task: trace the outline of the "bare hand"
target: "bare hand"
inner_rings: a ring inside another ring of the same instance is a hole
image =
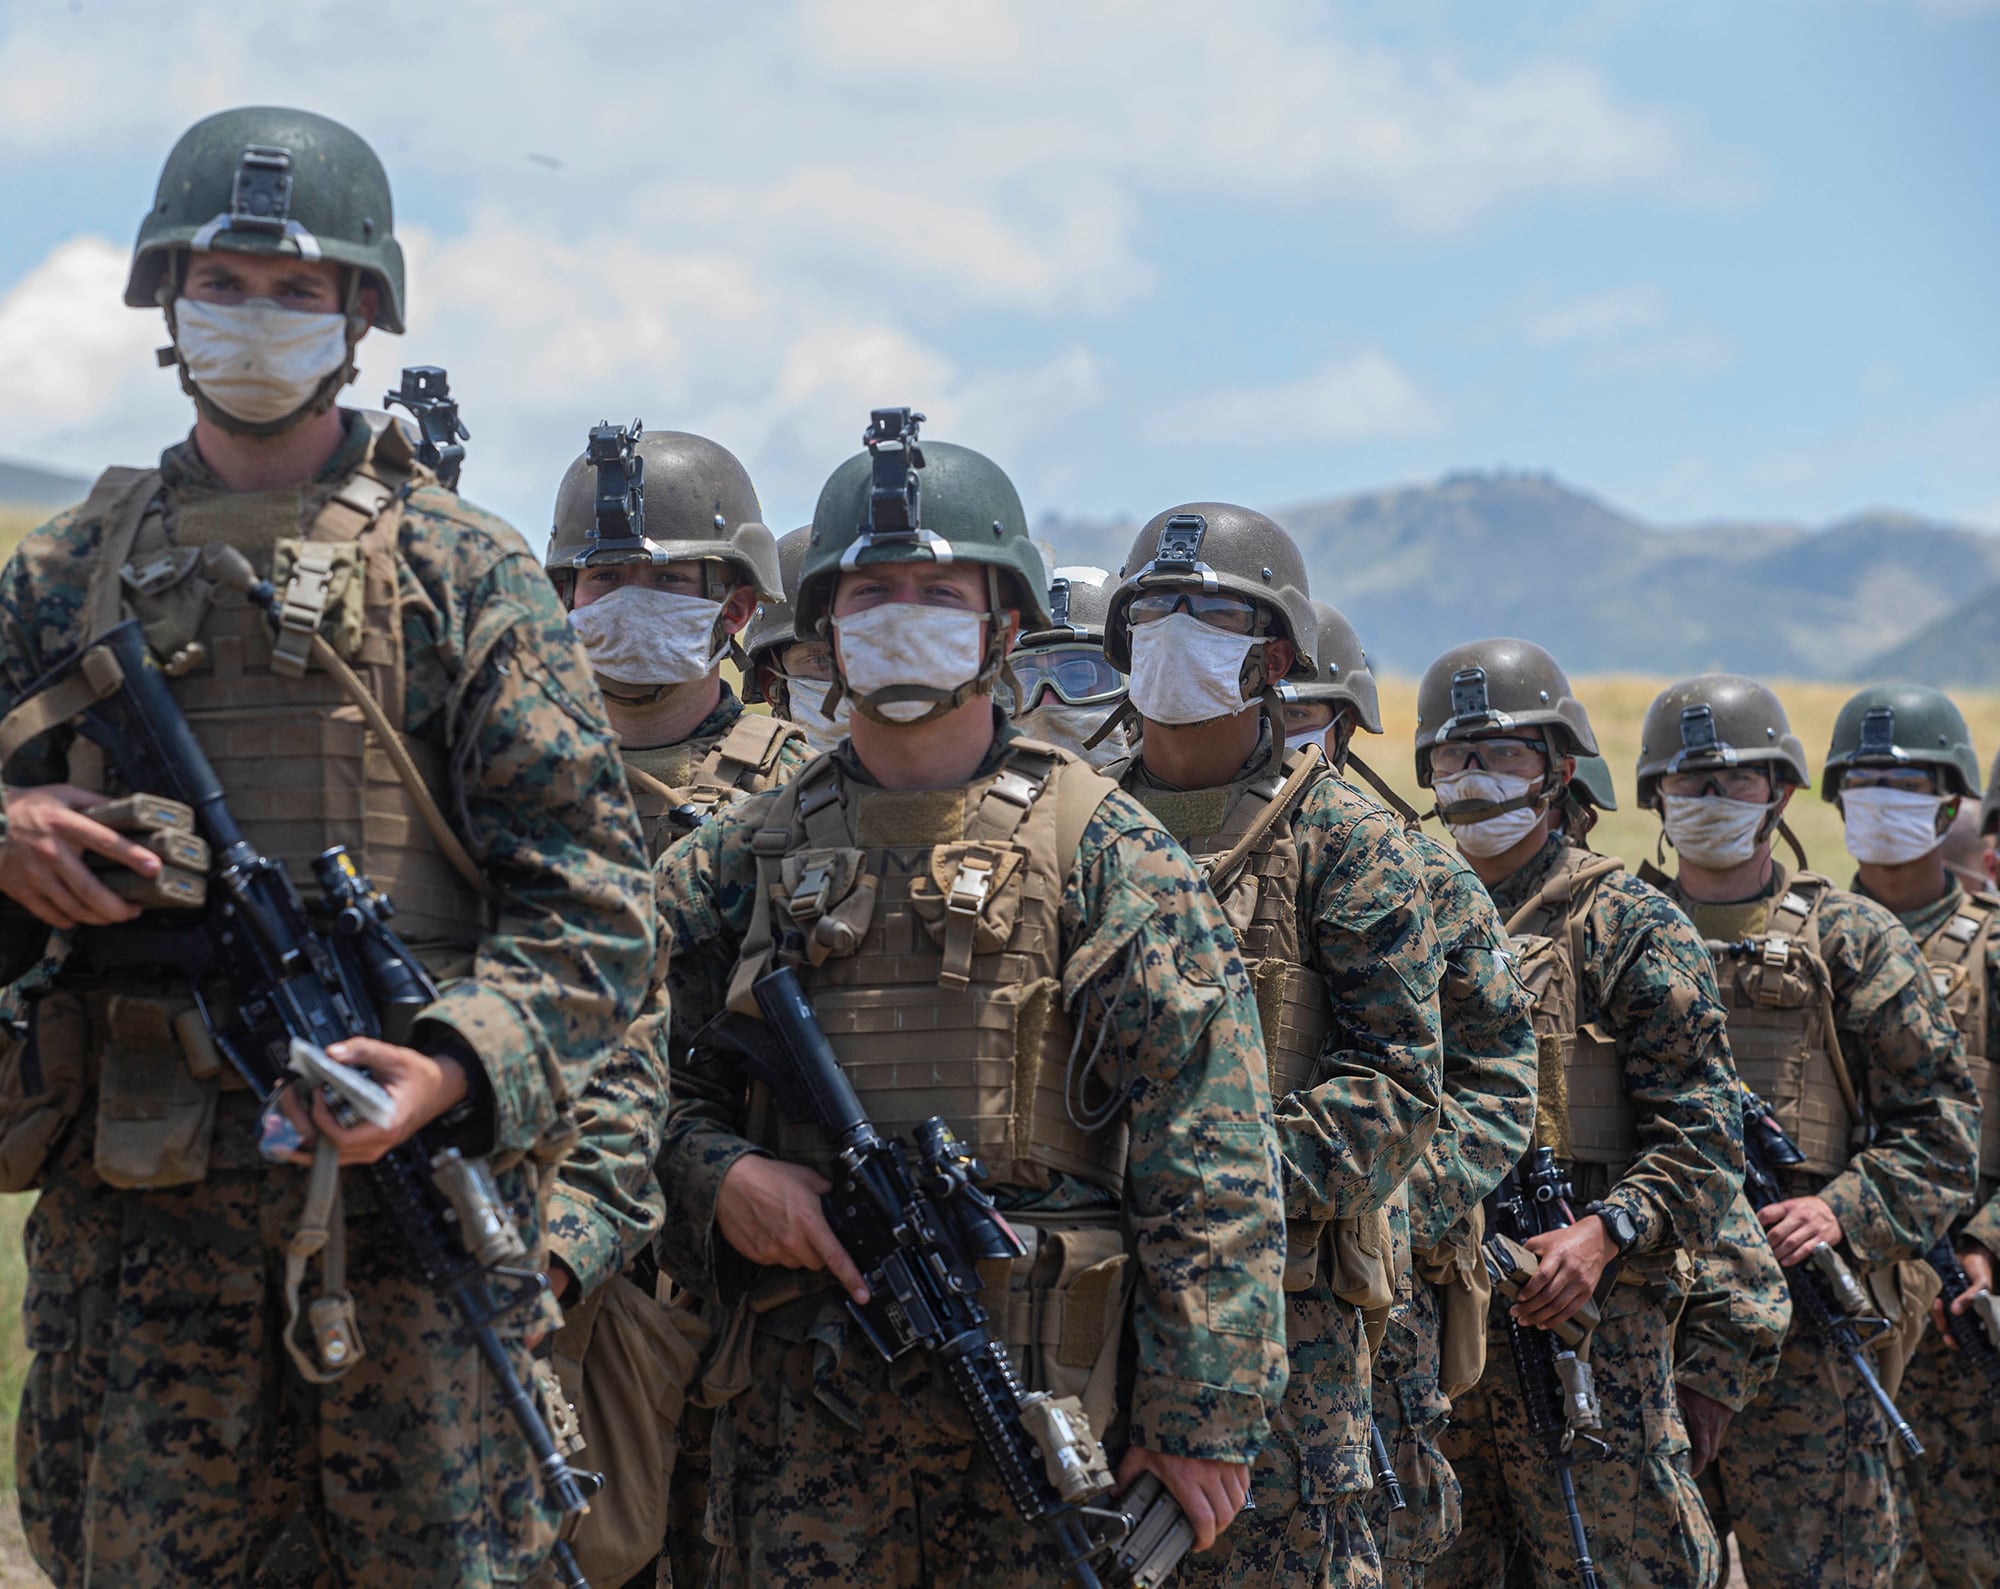
[[[1957,1314],[1965,1312],[1979,1295],[1992,1289],[1994,1265],[1993,1255],[1982,1245],[1969,1241],[1957,1254],[1970,1282],[1968,1289],[1952,1303],[1952,1313]],[[1950,1334],[1945,1315],[1943,1299],[1939,1298],[1932,1302],[1932,1320],[1951,1350],[1960,1350],[1957,1340]]]
[[[1719,1453],[1727,1427],[1733,1415],[1733,1409],[1686,1385],[1676,1385],[1677,1395],[1691,1444],[1691,1467],[1693,1475],[1698,1476]]]
[[[1145,1470],[1155,1474],[1179,1503],[1195,1533],[1194,1551],[1206,1551],[1213,1545],[1244,1505],[1249,1493],[1251,1469],[1247,1464],[1171,1456],[1140,1447],[1131,1447],[1117,1469],[1116,1482],[1121,1490]]]
[[[12,789],[6,790],[7,836],[0,848],[0,890],[52,928],[69,929],[81,925],[109,925],[131,921],[141,913],[139,907],[120,898],[90,871],[83,858],[86,852],[105,856],[147,878],[157,875],[162,863],[157,855],[80,813],[106,800],[103,794],[64,784]]]
[[[1603,1220],[1591,1214],[1569,1226],[1539,1234],[1523,1243],[1540,1260],[1537,1272],[1523,1286],[1510,1311],[1520,1324],[1547,1329],[1570,1318],[1593,1294],[1604,1270],[1617,1251]]]
[[[301,1117],[301,1086],[287,1086],[280,1096],[283,1109],[306,1141],[292,1161],[309,1165],[313,1138],[323,1134],[338,1148],[340,1165],[372,1164],[465,1098],[469,1085],[463,1066],[453,1058],[433,1056],[370,1038],[357,1037],[330,1045],[326,1053],[337,1061],[364,1070],[388,1093],[395,1105],[395,1118],[386,1129],[364,1121],[348,1128],[336,1125],[322,1092],[314,1087],[310,1122]]]
[[[1844,1231],[1829,1205],[1816,1196],[1807,1196],[1770,1205],[1757,1211],[1757,1217],[1764,1226],[1772,1249],[1782,1267],[1791,1268],[1802,1262],[1819,1243],[1836,1248],[1844,1238]]]
[[[811,1168],[747,1153],[727,1170],[718,1192],[715,1220],[725,1240],[745,1258],[756,1264],[831,1272],[858,1304],[865,1304],[870,1296],[861,1274],[826,1222],[820,1200],[831,1184]]]

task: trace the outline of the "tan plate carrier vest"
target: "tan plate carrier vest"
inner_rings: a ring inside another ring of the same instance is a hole
[[[1625,1087],[1622,1059],[1612,1035],[1581,1019],[1581,973],[1586,918],[1598,884],[1624,867],[1619,860],[1569,846],[1545,886],[1505,923],[1517,960],[1517,977],[1534,999],[1532,1022],[1537,1038],[1537,1119],[1533,1145],[1553,1148],[1559,1161],[1609,1166],[1611,1180],[1616,1181],[1639,1155],[1638,1114]]]
[[[1320,1084],[1323,1053],[1334,1030],[1333,1009],[1323,975],[1305,962],[1299,911],[1302,864],[1293,820],[1315,782],[1331,774],[1316,746],[1288,754],[1277,771],[1209,790],[1173,791],[1137,786],[1129,791],[1200,864],[1234,932],[1254,991],[1265,1042],[1270,1091],[1274,1101]],[[1395,1297],[1391,1222],[1387,1209],[1337,1220],[1323,1229],[1288,1229],[1285,1289],[1303,1291],[1324,1273],[1335,1294],[1370,1315],[1374,1340]]]
[[[746,712],[718,739],[657,748],[620,750],[627,777],[643,826],[649,856],[656,860],[684,831],[668,820],[670,811],[689,804],[705,816],[742,794],[758,792],[771,786],[779,760],[788,742],[804,737],[794,725],[776,717]]]
[[[816,1015],[871,1121],[883,1135],[906,1138],[930,1115],[942,1115],[997,1184],[1044,1189],[1055,1172],[1122,1195],[1128,1133],[1121,1114],[1087,1130],[1094,1074],[1079,1073],[1072,1025],[1062,997],[1061,900],[1086,823],[1113,785],[1064,751],[1024,738],[1010,742],[997,769],[964,787],[927,791],[884,791],[843,778],[832,756],[816,758],[776,795],[767,824],[751,836],[759,878],[753,914],[731,985],[730,1007],[754,1015],[751,984],[776,961],[796,965]],[[759,1098],[748,1134],[788,1161],[828,1168],[833,1147],[816,1124],[791,1124]]]
[[[398,930],[435,970],[464,970],[491,917],[479,885],[446,858],[431,830],[453,797],[444,756],[434,747],[402,735],[406,687],[398,533],[409,488],[431,482],[397,425],[364,414],[374,433],[366,456],[338,485],[283,492],[163,494],[158,471],[112,471],[95,487],[83,516],[101,515],[108,528],[88,600],[93,637],[126,613],[139,619],[251,845],[280,860],[308,900],[315,894],[311,861],[332,844],[345,844],[359,866],[396,904]],[[238,548],[283,595],[283,628],[275,635],[264,612],[202,572],[201,546],[225,542]],[[347,685],[310,655],[313,635],[323,632],[396,736],[395,754],[374,738]],[[90,788],[103,786],[102,753],[79,738],[72,747],[70,777]],[[464,677],[472,677],[485,657],[465,660]]]
[[[1989,949],[2000,916],[2000,894],[1983,892],[1963,898],[1959,907],[1921,946],[1935,983],[1964,1042],[1966,1058],[1982,1103],[1979,1173],[1983,1184],[2000,1181],[2000,1096],[1995,1095],[1996,1068],[1988,1057],[1989,1019]]]
[[[1715,969],[1738,1075],[1767,1103],[1805,1157],[1796,1172],[1831,1178],[1845,1167],[1864,1127],[1859,1102],[1839,1048],[1830,976],[1820,944],[1818,913],[1833,885],[1825,876],[1802,871],[1788,878],[1785,893],[1771,902],[1756,955],[1718,957]]]

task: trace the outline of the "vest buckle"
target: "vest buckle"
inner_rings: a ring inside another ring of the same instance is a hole
[[[1791,959],[1789,940],[1783,936],[1773,934],[1765,940],[1761,958],[1762,965],[1769,970],[1781,972],[1787,968]]]
[[[279,632],[273,644],[273,670],[294,678],[304,676],[314,640],[329,604],[336,561],[332,547],[307,543],[301,546],[282,600]]]
[[[831,868],[825,863],[816,863],[807,868],[789,898],[787,907],[794,920],[799,921],[824,915],[829,903],[833,879]]]
[[[991,891],[994,863],[990,857],[979,855],[967,855],[961,861],[946,898],[946,909],[954,914],[976,917],[982,914]]]

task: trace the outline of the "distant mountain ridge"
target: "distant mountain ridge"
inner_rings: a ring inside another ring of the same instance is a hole
[[[1419,671],[1439,652],[1466,639],[1509,633],[1546,645],[1573,673],[1689,674],[1715,668],[1774,677],[1820,679],[1902,677],[1941,683],[1940,667],[1958,672],[1952,683],[2000,681],[2000,535],[1884,510],[1859,514],[1818,529],[1784,523],[1722,522],[1680,528],[1651,526],[1545,473],[1465,471],[1432,482],[1274,509],[1306,555],[1313,593],[1343,609],[1359,628],[1376,667],[1405,674]],[[1139,526],[1135,523],[1049,519],[1039,527],[1065,559],[1119,567]],[[1991,633],[1975,657],[1962,637]],[[1992,610],[1983,630],[1971,620]]]
[[[86,479],[27,465],[0,460],[0,506],[57,508],[81,501],[88,492],[90,482]]]

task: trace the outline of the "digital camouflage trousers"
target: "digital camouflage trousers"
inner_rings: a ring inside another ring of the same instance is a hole
[[[367,1355],[336,1383],[316,1388],[301,1380],[283,1350],[282,1244],[298,1215],[305,1176],[292,1170],[217,1170],[201,1183],[157,1191],[122,1191],[101,1184],[84,1162],[55,1170],[27,1222],[26,1346],[33,1352],[16,1432],[20,1507],[31,1550],[46,1573],[65,1588],[244,1584],[295,1515],[304,1511],[338,1582],[388,1589],[519,1584],[548,1550],[554,1522],[526,1449],[477,1356],[433,1293],[403,1276],[387,1233],[368,1215],[349,1219],[349,1279]]]
[[[1897,1589],[1977,1589],[2000,1582],[2000,1398],[1982,1375],[1975,1374],[1943,1333],[1931,1328],[1916,1349],[1897,1394],[1897,1403],[1925,1446],[1924,1458],[1903,1460],[1895,1476],[1900,1502],[1901,1547],[1894,1581]]]
[[[1658,1287],[1621,1283],[1613,1288],[1588,1351],[1602,1408],[1606,1455],[1575,1463],[1572,1476],[1600,1582],[1607,1589],[1711,1589],[1719,1572],[1719,1547],[1690,1475],[1689,1448],[1672,1381],[1671,1333]],[[1455,1543],[1425,1571],[1430,1589],[1487,1589],[1506,1580],[1509,1559],[1523,1555],[1541,1589],[1580,1583],[1555,1471],[1546,1453],[1530,1439],[1514,1360],[1498,1311],[1507,1304],[1497,1299],[1483,1379],[1457,1402],[1441,1445],[1462,1486],[1462,1526]]]
[[[1864,1387],[1813,1338],[1795,1327],[1785,1344],[1778,1373],[1729,1425],[1718,1458],[1703,1475],[1702,1488],[1721,1530],[1733,1529],[1738,1558],[1751,1589],[1886,1589],[1891,1584],[1900,1540],[1889,1470],[1889,1430]]]

